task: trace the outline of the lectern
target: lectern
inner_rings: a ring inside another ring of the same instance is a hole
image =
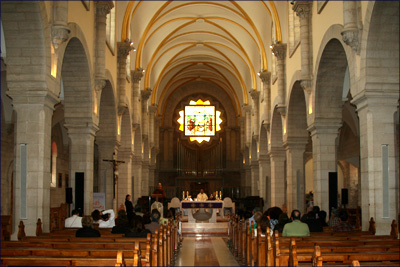
[[[150,196],[154,199],[155,198],[157,202],[159,202],[159,198],[162,198],[163,197],[162,194],[153,194]]]

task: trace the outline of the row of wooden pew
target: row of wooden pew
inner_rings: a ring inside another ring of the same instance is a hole
[[[230,250],[242,266],[297,266],[302,265],[323,266],[323,264],[330,266],[351,266],[349,265],[360,266],[368,265],[375,266],[399,266],[399,244],[396,220],[393,220],[392,227],[390,235],[376,235],[371,226],[371,231],[356,231],[349,233],[335,233],[331,232],[311,233],[310,237],[283,237],[276,230],[271,237],[268,227],[266,235],[261,235],[261,229],[257,225],[256,232],[253,226],[245,228],[245,224],[244,220],[236,216],[232,216],[229,225],[229,242]],[[373,218],[369,224],[374,225]]]
[[[100,229],[101,233],[101,237],[93,238],[79,238],[75,237],[75,230],[71,229],[57,230],[50,234],[46,234],[42,233],[38,236],[21,236],[20,240],[16,241],[1,241],[1,266],[173,266],[182,240],[178,231],[179,223],[178,219],[174,221],[170,220],[168,225],[161,225],[159,231],[157,230],[155,234],[149,234],[144,238],[125,237],[121,234],[111,234],[111,229]]]

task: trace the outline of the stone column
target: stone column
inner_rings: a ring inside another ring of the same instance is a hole
[[[103,160],[112,160],[113,154],[117,151],[120,144],[116,140],[112,140],[108,137],[102,137],[96,136],[96,144],[98,145],[100,162],[99,163],[99,192],[104,192],[106,200],[106,207],[113,207],[113,167],[112,163]]]
[[[361,196],[362,224],[363,230],[368,230],[368,222],[371,217],[374,217],[376,224],[376,234],[379,235],[387,234],[392,220],[397,218],[398,214],[396,192],[399,190],[395,182],[398,178],[395,171],[396,153],[395,151],[399,149],[395,142],[396,138],[396,128],[394,115],[397,110],[398,100],[398,90],[396,95],[384,94],[373,92],[368,96],[357,97],[353,102],[357,107],[357,111],[360,122],[360,136],[361,184]]]
[[[329,211],[331,207],[329,207],[329,172],[337,172],[337,160],[336,155],[337,149],[335,144],[338,134],[338,130],[340,126],[340,122],[323,125],[312,124],[307,130],[311,132],[313,151],[313,166],[314,188],[314,205],[318,205],[322,210]]]
[[[341,33],[343,41],[353,49],[358,54],[360,53],[360,49],[361,31],[359,28],[358,18],[357,1],[343,1],[343,14],[344,28]]]
[[[140,81],[143,76],[143,69],[140,68],[136,70],[131,72],[132,82],[132,103],[131,101],[132,109],[132,124],[134,125],[138,125],[140,124],[140,120],[141,114],[140,116],[141,111],[140,98]]]
[[[70,31],[68,27],[68,1],[55,1],[53,4],[53,14],[52,37],[52,42],[55,49],[58,49],[61,44],[68,40]]]
[[[169,128],[165,133],[165,134],[168,133],[168,141],[169,139],[168,148],[168,164],[169,168],[172,168],[174,159],[173,160],[174,150],[174,130],[173,128]]]
[[[142,195],[147,196],[149,195],[149,160],[147,155],[147,160],[146,158],[146,154],[142,162],[142,192],[141,190]]]
[[[13,100],[13,106],[16,113],[15,132],[15,155],[14,168],[15,174],[14,193],[14,224],[12,236],[12,240],[17,240],[18,226],[21,219],[24,223],[26,236],[35,236],[37,218],[41,218],[43,230],[48,233],[50,229],[50,189],[51,175],[50,171],[51,153],[51,127],[54,105],[59,101],[56,96],[46,91],[31,91],[21,94],[15,90],[11,90],[7,93]],[[21,150],[25,151],[21,156]]]
[[[126,89],[126,65],[127,57],[133,48],[130,42],[118,42],[117,44],[118,58],[117,56],[118,74],[118,78],[117,83],[119,94],[119,107],[118,105],[119,114],[128,107],[128,103],[129,103],[127,94]]]
[[[149,125],[148,106],[148,100],[151,95],[152,90],[149,88],[146,90],[142,90],[141,92],[142,102],[141,100],[142,108],[142,124],[141,122],[142,130],[142,135],[147,137],[149,134]]]
[[[132,160],[132,173],[134,177],[133,192],[132,201],[136,203],[136,202],[142,195],[142,157],[135,154]]]
[[[119,161],[124,161],[124,163],[120,163],[118,166],[118,177],[117,186],[116,199],[117,209],[120,205],[125,203],[125,196],[128,194],[132,194],[133,190],[132,189],[132,162],[133,152],[129,149],[125,148],[119,150],[117,155]]]
[[[226,148],[226,155],[227,167],[228,169],[233,159],[232,158],[231,150],[232,146],[231,139],[231,129],[229,128],[225,128],[225,132]]]
[[[268,191],[269,179],[266,178],[270,176],[271,170],[269,157],[266,155],[260,155],[259,158],[259,195],[264,201],[264,207],[271,207],[270,194],[268,194]]]
[[[312,5],[312,1],[295,1],[293,9],[300,18],[300,28],[301,50],[301,74],[302,78],[301,85],[303,89],[309,93],[311,92],[312,59],[311,48],[311,43],[310,34],[311,30],[310,28]]]
[[[253,160],[252,158],[250,167],[251,171],[251,192],[252,196],[257,196],[260,194],[259,187],[259,164],[258,160]]]
[[[155,130],[154,140],[155,144],[154,147],[157,152],[159,152],[160,146],[160,126],[162,118],[161,116],[156,116],[155,119]]]
[[[239,131],[240,137],[240,152],[241,150],[243,154],[244,153],[246,141],[246,129],[245,116],[241,116],[243,117],[239,117],[240,133]]]
[[[285,178],[285,172],[284,168],[285,154],[283,147],[281,148],[272,148],[269,153],[270,157],[271,173],[271,181],[270,185],[271,189],[271,206],[276,206],[281,207],[286,202]]]
[[[104,87],[106,83],[105,74],[105,59],[106,37],[106,26],[107,14],[109,14],[114,5],[112,1],[96,1],[96,36],[95,41],[96,39],[95,50],[95,85],[96,91],[101,91]]]
[[[256,89],[252,89],[250,92],[253,102],[253,114],[254,118],[253,123],[253,127],[255,139],[258,141],[259,131],[260,133],[259,125],[260,109],[259,100],[260,92],[255,90]]]
[[[304,162],[304,157],[305,147],[308,140],[305,138],[298,138],[294,140],[287,140],[284,144],[286,151],[287,167],[286,165],[287,181],[287,209],[290,211],[294,209],[299,209],[304,215],[305,209],[305,185]]]
[[[157,112],[157,105],[153,105],[149,107],[149,145],[150,149],[154,147],[155,143],[155,116]]]
[[[80,172],[84,173],[84,205],[83,214],[90,214],[93,209],[93,168],[94,142],[95,134],[98,130],[97,126],[88,122],[83,124],[70,122],[70,124],[64,124],[68,131],[68,136],[71,140],[70,149],[70,171],[71,183],[73,190],[73,199],[75,199],[75,173]]]
[[[278,109],[281,114],[281,115],[285,115],[286,101],[286,55],[287,45],[285,44],[277,43],[279,44],[274,44],[272,50],[273,54],[277,57],[277,65],[278,87]]]
[[[263,101],[262,99],[263,105],[263,110],[265,115],[264,117],[266,121],[263,122],[268,125],[270,124],[271,114],[270,116],[271,110],[271,72],[269,72],[263,71],[262,73],[261,71],[259,76],[262,81],[263,85]]]
[[[248,105],[244,106],[243,107],[243,112],[245,112],[245,143],[246,147],[250,148],[251,144],[252,137],[251,126],[252,128],[251,121],[251,113],[252,107]]]

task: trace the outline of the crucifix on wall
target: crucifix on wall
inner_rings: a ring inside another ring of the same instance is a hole
[[[114,151],[113,155],[112,160],[108,160],[104,159],[103,161],[109,162],[112,163],[113,169],[113,199],[117,198],[116,197],[116,187],[118,179],[118,167],[121,163],[125,163],[125,161],[120,161],[116,160],[116,156]]]

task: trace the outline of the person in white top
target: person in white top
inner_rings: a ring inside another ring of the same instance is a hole
[[[111,228],[115,226],[115,214],[113,210],[111,209],[103,211],[100,212],[100,211],[96,209],[91,213],[94,223],[99,223],[99,228]]]
[[[72,216],[65,219],[65,228],[82,228],[82,217],[79,216],[79,211],[74,209],[72,212]]]
[[[200,192],[197,196],[197,201],[207,201],[208,199],[208,198],[207,194],[205,194],[203,189],[202,188]]]

